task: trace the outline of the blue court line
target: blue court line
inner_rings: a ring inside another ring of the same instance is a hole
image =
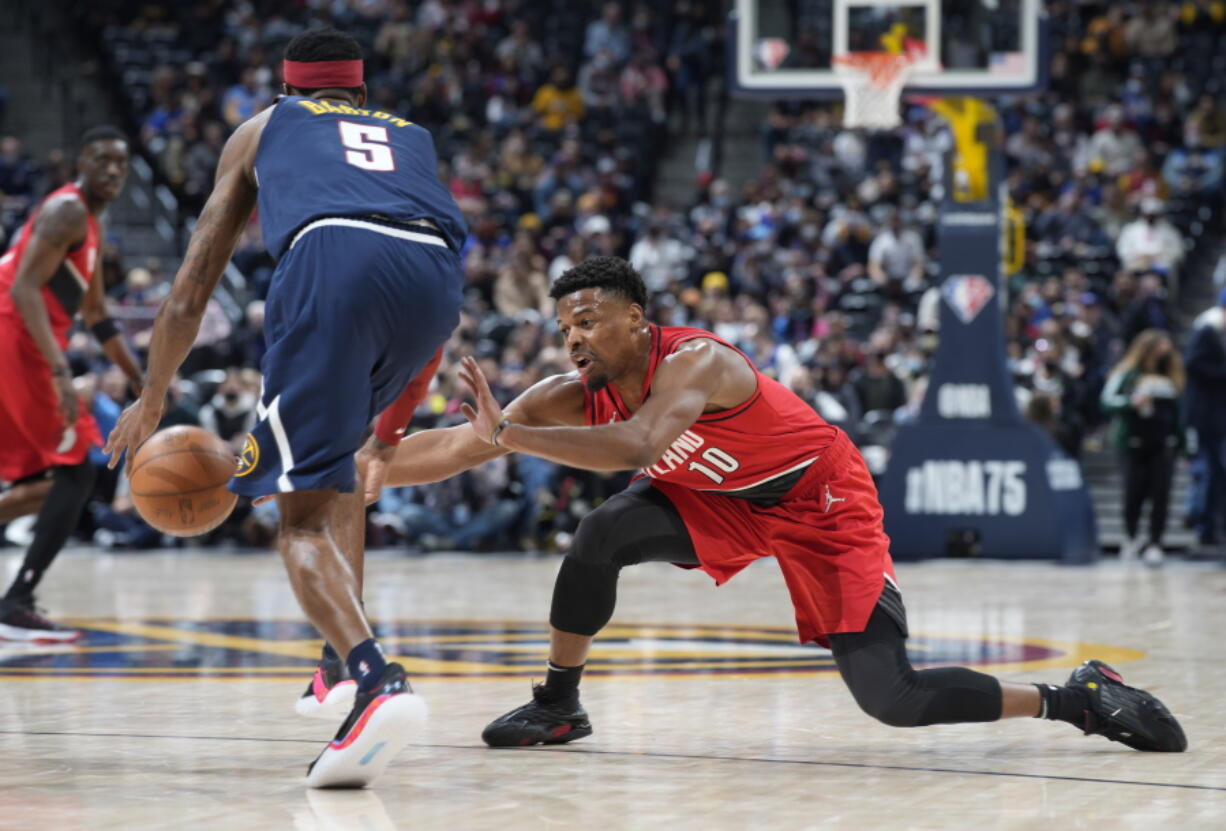
[[[619,757],[740,762],[858,769],[951,774],[1121,785],[1226,792],[1226,786],[1220,786],[1103,778],[916,766],[714,755],[604,750],[577,747],[544,747],[492,749],[476,745],[411,744],[407,747],[514,753],[564,753]],[[0,735],[167,739],[209,741],[269,742],[321,744],[321,739],[309,739],[256,737],[233,737],[157,734],[0,730]]]

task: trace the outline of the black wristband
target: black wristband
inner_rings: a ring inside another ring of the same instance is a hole
[[[112,318],[106,317],[94,324],[90,327],[91,331],[96,339],[99,343],[104,343],[111,338],[120,334],[119,328]]]

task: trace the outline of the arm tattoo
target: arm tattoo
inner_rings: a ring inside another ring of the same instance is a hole
[[[226,226],[234,223],[236,218],[232,216],[234,199],[230,195],[219,194],[216,200],[209,200],[197,223],[190,242],[187,258],[190,262],[184,273],[185,279],[200,286],[210,286],[210,281],[206,275],[209,270],[209,261],[220,236],[224,237],[227,230]]]
[[[58,204],[41,212],[35,227],[35,233],[52,246],[67,248],[84,239],[87,227],[87,209],[76,199],[65,199]]]

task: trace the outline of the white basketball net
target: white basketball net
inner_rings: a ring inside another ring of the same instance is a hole
[[[833,57],[834,68],[845,93],[845,103],[843,125],[848,128],[891,129],[901,125],[900,101],[901,92],[917,63],[918,55],[884,52],[855,52]]]

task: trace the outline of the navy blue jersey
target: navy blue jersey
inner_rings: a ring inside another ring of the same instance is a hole
[[[374,216],[399,221],[430,219],[438,226],[454,251],[461,248],[468,230],[455,200],[438,178],[437,159],[431,135],[423,128],[393,114],[298,96],[286,96],[276,103],[261,136],[255,166],[259,195],[259,215],[265,244],[273,257],[281,258],[297,230],[316,218]]]

